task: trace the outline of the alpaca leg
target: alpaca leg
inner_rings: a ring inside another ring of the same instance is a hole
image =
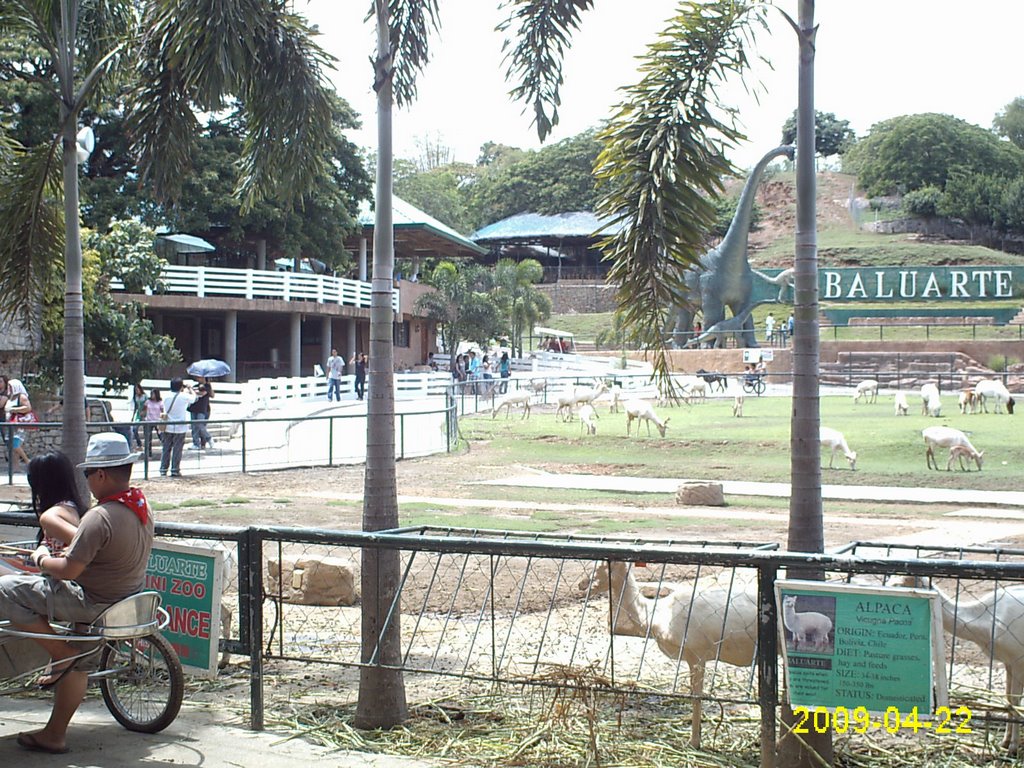
[[[1007,699],[1011,710],[1009,715],[1013,718],[1019,717],[1019,708],[1021,704],[1021,689],[1024,682],[1019,675],[1015,675],[1010,665],[1006,665],[1006,687]],[[1013,754],[1017,754],[1020,743],[1020,725],[1016,722],[1009,722],[1001,745]]]
[[[701,745],[701,722],[703,685],[705,669],[704,662],[699,662],[690,665],[692,704],[691,734],[690,745],[699,749]]]

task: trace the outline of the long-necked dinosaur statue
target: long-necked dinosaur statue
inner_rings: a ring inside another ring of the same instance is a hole
[[[766,167],[774,158],[785,155],[792,161],[795,149],[791,146],[780,146],[770,151],[758,162],[745,184],[732,221],[722,242],[701,257],[698,266],[687,272],[686,283],[687,289],[686,304],[675,305],[669,313],[669,326],[674,339],[689,339],[692,334],[694,313],[702,310],[705,328],[711,328],[725,319],[725,307],[729,307],[734,318],[747,313],[743,325],[743,344],[749,347],[757,347],[753,322],[748,311],[752,308],[754,271],[750,267],[747,253],[748,239],[756,190]]]

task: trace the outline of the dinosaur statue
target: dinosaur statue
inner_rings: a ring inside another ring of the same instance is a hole
[[[774,158],[785,155],[792,161],[795,149],[791,146],[780,146],[767,153],[757,164],[745,184],[734,216],[726,235],[719,245],[702,255],[698,265],[687,272],[685,280],[687,291],[685,302],[672,306],[669,316],[669,324],[674,338],[691,336],[695,311],[702,310],[705,328],[711,328],[725,319],[725,306],[729,307],[734,318],[752,308],[753,279],[754,275],[747,258],[747,246],[755,193],[765,168]],[[748,311],[742,328],[744,344],[749,347],[757,347],[753,325]]]
[[[784,303],[788,301],[792,301],[792,296],[788,300],[786,296],[788,290],[792,295],[795,291],[795,268],[788,268],[783,270],[773,277],[756,269],[752,269],[753,274],[761,278],[768,283],[779,286],[778,295],[776,299],[776,303]]]
[[[745,326],[754,308],[762,304],[775,302],[767,301],[760,301],[753,304],[747,309],[738,314],[722,320],[708,328],[696,337],[687,342],[685,348],[699,347],[724,348],[730,338],[737,337],[740,332],[745,330]]]

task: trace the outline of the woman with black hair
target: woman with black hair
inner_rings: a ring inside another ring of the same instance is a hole
[[[34,457],[29,463],[27,479],[31,490],[33,510],[38,518],[40,528],[37,538],[37,544],[45,545],[52,551],[62,551],[72,539],[79,525],[82,512],[88,507],[82,502],[77,486],[75,470],[71,462],[64,454],[57,451],[51,451]],[[24,571],[22,563],[6,558],[0,564],[0,574]]]

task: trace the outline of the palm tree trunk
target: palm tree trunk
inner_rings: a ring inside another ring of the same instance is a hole
[[[799,0],[798,20],[799,54],[796,179],[797,185],[797,220],[794,293],[793,386],[793,410],[791,428],[791,493],[788,550],[819,553],[823,551],[823,516],[821,490],[820,437],[818,283],[816,224],[814,73],[815,39],[814,0]],[[830,766],[833,761],[831,733],[811,733],[799,741],[792,735],[779,743],[779,764],[788,768],[817,768],[823,759]],[[822,578],[820,573],[812,571],[797,572],[793,569],[787,575],[791,578]],[[788,705],[782,707],[782,722],[792,725],[795,721]]]
[[[84,460],[86,445],[85,408],[85,363],[82,282],[82,258],[79,219],[79,201],[76,133],[77,121],[67,115],[64,109],[62,130],[65,239],[64,355],[63,368],[62,451],[76,464]]]
[[[378,37],[378,53],[375,66],[378,118],[378,145],[370,327],[369,386],[367,398],[367,452],[364,488],[363,530],[372,531],[398,527],[396,468],[393,360],[393,317],[392,300],[394,257],[392,202],[393,153],[392,144],[393,81],[388,0],[375,0]],[[389,728],[407,719],[407,708],[403,677],[397,668],[402,663],[399,609],[391,613],[400,585],[401,563],[398,551],[363,548],[361,582],[362,591],[361,661],[370,665],[361,668],[355,725],[364,728]]]

